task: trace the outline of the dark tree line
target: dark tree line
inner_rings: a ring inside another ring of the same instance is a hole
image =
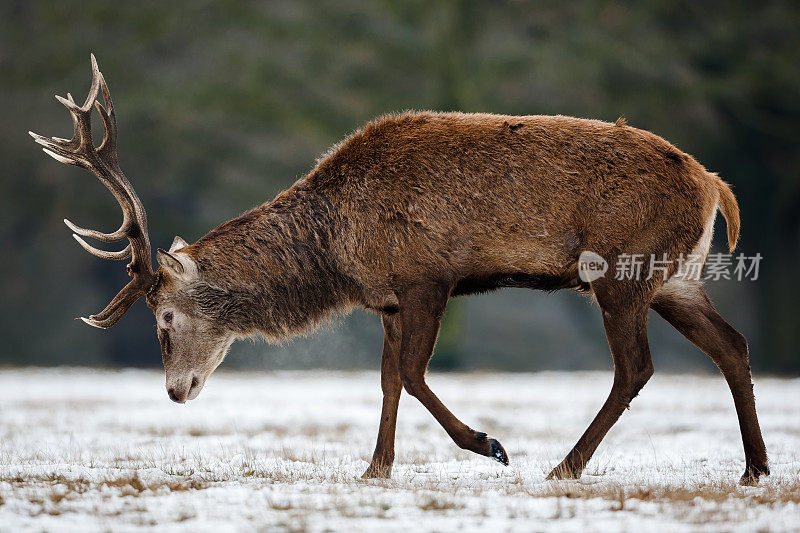
[[[94,51],[114,92],[120,124],[120,158],[148,209],[153,245],[167,246],[175,233],[193,241],[218,223],[274,196],[311,168],[317,155],[367,120],[385,112],[414,108],[529,114],[567,114],[609,120],[625,115],[630,124],[662,135],[732,183],[743,212],[742,252],[765,256],[758,282],[715,282],[709,289],[725,316],[750,338],[755,367],[775,372],[800,371],[795,339],[800,296],[796,275],[800,251],[800,5],[795,2],[724,2],[658,1],[626,5],[597,2],[481,2],[458,0],[395,2],[113,2],[6,1],[0,7],[0,87],[3,105],[0,239],[4,253],[0,283],[2,310],[0,364],[157,365],[159,360],[150,311],[140,302],[112,332],[93,331],[67,318],[100,310],[126,279],[122,266],[88,258],[73,242],[60,219],[111,229],[118,223],[119,211],[112,198],[87,173],[54,163],[36,150],[25,131],[69,135],[68,114],[52,99],[53,92],[80,94],[88,88],[88,52]],[[596,311],[578,297],[509,294],[458,301],[449,312],[435,359],[445,367],[554,368],[605,368],[608,358]],[[267,353],[268,366],[375,366],[381,331],[375,319],[359,314],[317,339],[278,348],[244,346],[234,353],[235,364],[256,365],[245,352]],[[673,369],[694,366],[703,356],[652,319],[653,353]]]

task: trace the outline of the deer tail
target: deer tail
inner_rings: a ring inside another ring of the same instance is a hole
[[[734,195],[729,185],[716,175],[713,175],[719,195],[719,208],[727,224],[727,232],[729,249],[732,253],[737,244],[740,231],[740,213],[738,204]]]

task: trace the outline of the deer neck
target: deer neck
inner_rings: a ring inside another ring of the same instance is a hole
[[[295,186],[280,195],[274,200],[220,226],[190,247],[200,271],[200,280],[193,288],[191,295],[201,313],[238,336],[260,335],[270,340],[277,341],[308,331],[335,312],[350,307],[355,293],[355,282],[343,273],[333,251],[333,237],[339,224],[337,214],[327,199],[312,191]]]

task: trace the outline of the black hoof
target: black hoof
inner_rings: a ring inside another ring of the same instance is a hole
[[[494,460],[501,463],[505,466],[509,466],[509,461],[508,456],[503,447],[497,440],[492,438],[490,441],[490,457]]]

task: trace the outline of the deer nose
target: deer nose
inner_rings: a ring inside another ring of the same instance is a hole
[[[174,388],[170,388],[169,390],[168,388],[168,395],[171,400],[177,403],[184,403],[185,401],[185,395],[181,398],[175,393],[175,389]]]

